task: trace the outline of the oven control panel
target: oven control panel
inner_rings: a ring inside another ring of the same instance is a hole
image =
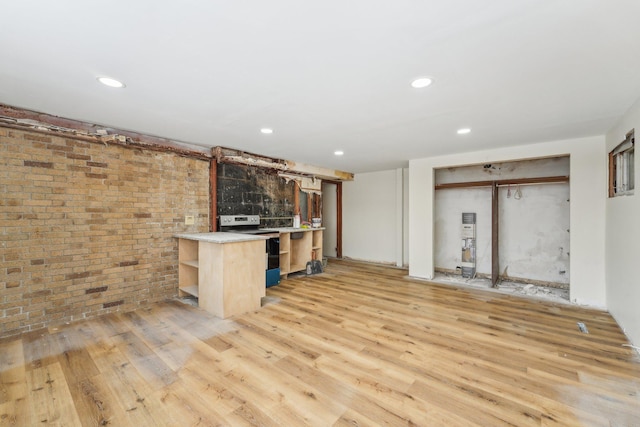
[[[260,215],[220,215],[220,227],[237,226],[252,226],[256,227],[260,225]]]

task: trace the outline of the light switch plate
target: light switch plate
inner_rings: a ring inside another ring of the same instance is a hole
[[[185,218],[185,225],[194,225],[195,221],[195,219],[193,215],[186,215]]]

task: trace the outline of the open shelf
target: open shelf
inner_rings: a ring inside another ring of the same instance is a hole
[[[191,286],[180,287],[180,291],[183,293],[185,293],[194,296],[194,297],[198,297],[198,285],[189,285]]]
[[[322,230],[304,229],[304,230],[292,232],[280,232],[280,264],[281,276],[285,276],[288,274],[306,270],[306,264],[314,258],[319,260],[322,259]]]
[[[180,264],[192,267],[197,268],[199,267],[199,263],[198,260],[190,260],[186,261],[181,261]]]
[[[190,296],[198,297],[199,256],[199,248],[198,241],[183,239],[179,239],[179,278],[178,282],[179,296],[192,295]]]

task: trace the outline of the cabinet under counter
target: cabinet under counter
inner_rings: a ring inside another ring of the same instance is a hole
[[[286,277],[288,274],[306,270],[307,263],[313,259],[321,260],[323,255],[323,232],[324,228],[295,228],[287,227],[285,228],[279,228],[267,229],[270,231],[278,232],[280,237],[280,275]]]

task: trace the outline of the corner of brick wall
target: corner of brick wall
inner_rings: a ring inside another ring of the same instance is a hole
[[[208,232],[209,180],[209,162],[166,153],[128,148],[0,127],[0,337],[15,335],[32,330],[116,311],[129,311],[177,295],[177,241],[171,236],[179,232]],[[198,219],[193,227],[184,224],[184,215],[193,215]]]

